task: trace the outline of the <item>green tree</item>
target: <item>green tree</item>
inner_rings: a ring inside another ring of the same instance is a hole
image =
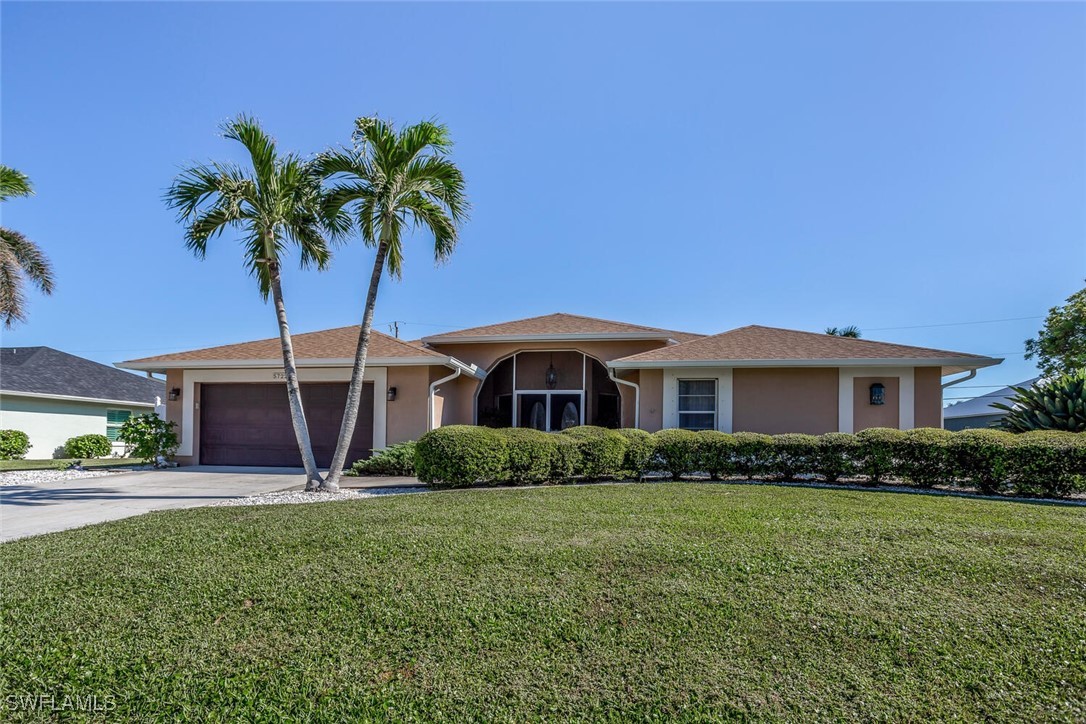
[[[25,285],[28,280],[44,294],[51,294],[55,286],[52,268],[46,256],[37,245],[21,233],[0,225],[0,316],[5,327],[10,329],[18,322],[25,322],[27,317],[26,308]],[[26,175],[8,166],[0,165],[0,202],[13,198],[33,196],[33,189]]]
[[[1048,377],[1071,373],[1086,366],[1086,289],[1082,289],[1068,297],[1064,305],[1051,308],[1037,337],[1026,341],[1025,346],[1026,350],[1025,359],[1037,359],[1037,364],[1043,376]]]
[[[321,490],[337,490],[359,411],[365,367],[379,283],[385,269],[394,280],[402,277],[404,253],[403,238],[415,228],[424,229],[432,238],[435,261],[447,260],[456,247],[459,227],[468,210],[462,173],[448,156],[452,143],[446,126],[427,121],[397,129],[390,123],[374,117],[357,118],[351,147],[327,151],[316,163],[329,184],[325,199],[324,214],[335,234],[351,228],[367,246],[374,247],[376,251],[364,308],[346,407],[336,450]]]
[[[325,268],[330,257],[321,217],[321,181],[312,165],[294,154],[280,155],[274,142],[255,119],[243,115],[222,125],[224,138],[242,143],[249,155],[252,167],[244,168],[234,164],[212,163],[194,166],[183,171],[166,193],[167,205],[178,212],[179,221],[186,226],[185,245],[200,259],[205,258],[209,241],[231,226],[241,231],[245,266],[257,282],[262,298],[272,297],[278,325],[291,417],[307,477],[306,490],[316,490],[321,482],[306,422],[281,281],[283,257],[291,246],[299,248],[301,268]]]
[[[825,333],[831,336],[836,336],[848,338],[861,338],[861,331],[856,325],[850,325],[842,328],[834,327],[830,327],[826,328]]]

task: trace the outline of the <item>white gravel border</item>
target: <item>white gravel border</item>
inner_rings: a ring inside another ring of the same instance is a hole
[[[227,507],[278,504],[298,504],[321,503],[379,497],[383,496],[425,492],[425,489],[400,487],[402,488],[385,488],[365,490],[343,489],[335,493],[307,493],[303,491],[283,491],[232,499],[212,503],[207,507]]]
[[[10,471],[0,473],[0,487],[18,485],[56,482],[109,476],[119,474],[123,471],[97,470],[68,470],[40,469],[42,470]]]

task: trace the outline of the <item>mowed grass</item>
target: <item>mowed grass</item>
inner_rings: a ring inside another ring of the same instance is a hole
[[[529,720],[728,719],[1081,720],[1086,717],[1086,509],[931,496],[761,486],[664,483],[446,492],[303,506],[201,509],[161,513],[0,545],[3,612],[0,659],[1,693],[111,697],[110,719],[303,720]]]
[[[0,473],[5,472],[17,471],[62,469],[75,462],[80,462],[84,468],[119,468],[144,465],[143,461],[133,458],[103,458],[99,459],[89,458],[71,459],[34,459],[0,460]]]

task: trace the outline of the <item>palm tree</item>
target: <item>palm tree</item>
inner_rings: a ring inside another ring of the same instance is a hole
[[[861,331],[856,325],[850,325],[842,328],[834,327],[829,327],[824,330],[827,335],[858,339],[861,338]]]
[[[325,196],[324,215],[337,234],[352,225],[366,245],[377,248],[367,294],[343,422],[330,469],[321,490],[336,491],[358,416],[375,304],[381,277],[386,268],[391,278],[402,278],[404,234],[421,227],[432,236],[435,261],[445,261],[453,252],[458,239],[458,228],[468,210],[462,171],[446,156],[452,145],[446,126],[427,121],[396,130],[392,124],[373,117],[357,118],[352,148],[331,150],[316,161],[322,175],[332,183]]]
[[[245,264],[251,276],[256,278],[260,292],[265,300],[272,296],[277,319],[291,416],[307,477],[306,490],[316,490],[321,482],[305,418],[281,282],[281,258],[291,245],[299,248],[301,268],[325,268],[330,258],[328,245],[322,231],[320,179],[312,165],[294,154],[280,156],[274,142],[255,119],[243,115],[222,125],[224,138],[241,143],[249,153],[252,166],[244,169],[236,164],[213,163],[194,166],[182,171],[165,195],[167,206],[178,211],[178,220],[186,226],[185,245],[200,259],[205,258],[208,242],[230,226],[241,230]]]
[[[25,304],[24,283],[30,280],[43,294],[50,295],[54,288],[54,279],[51,266],[47,258],[38,246],[19,232],[0,225],[0,314],[5,328],[12,328],[16,322],[25,322],[27,318]],[[0,165],[0,201],[33,195],[32,187],[26,175],[8,166]]]

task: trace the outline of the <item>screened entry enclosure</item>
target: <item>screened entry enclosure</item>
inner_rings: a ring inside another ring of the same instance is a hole
[[[498,362],[484,380],[477,397],[477,423],[488,427],[522,427],[552,432],[583,424],[614,428],[620,425],[620,398],[617,386],[609,377],[603,364],[581,352],[565,350],[519,352]]]

